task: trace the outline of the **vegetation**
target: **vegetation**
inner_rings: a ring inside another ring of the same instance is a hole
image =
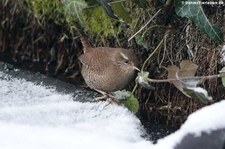
[[[105,0],[61,0],[63,1],[55,0],[2,0],[1,5],[1,30],[0,35],[1,39],[0,44],[0,59],[37,71],[80,85],[83,81],[79,71],[80,66],[77,58],[82,51],[80,42],[76,32],[81,29],[88,35],[89,39],[93,46],[102,46],[121,47],[134,49],[140,59],[140,64],[143,65],[142,70],[149,73],[149,78],[159,80],[168,79],[168,68],[171,66],[179,66],[183,60],[188,60],[197,65],[198,67],[194,73],[198,76],[207,76],[218,74],[222,67],[224,62],[221,62],[221,50],[224,43],[225,22],[224,13],[224,4],[206,5],[194,4],[196,5],[187,5],[188,2],[200,2],[197,0],[188,0],[184,1],[176,0],[161,0],[157,1],[149,0],[114,0],[109,3]],[[181,122],[191,113],[206,104],[201,103],[187,97],[173,86],[174,83],[158,83],[150,80],[151,85],[155,87],[154,91],[148,90],[139,86],[133,91],[134,95],[139,101],[141,115],[152,120],[159,120],[168,123],[176,124]],[[223,85],[220,78],[208,79],[199,85],[207,90],[209,95],[216,101],[225,98]],[[133,89],[134,83],[129,87],[129,91]],[[185,90],[191,94],[189,90]]]

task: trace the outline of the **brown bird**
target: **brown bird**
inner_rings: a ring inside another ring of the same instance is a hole
[[[84,79],[87,85],[92,89],[96,90],[101,93],[105,95],[104,93],[106,92],[110,92],[117,91],[123,89],[134,79],[136,72],[136,70],[140,70],[137,68],[138,62],[136,55],[133,52],[126,49],[121,48],[117,48],[103,47],[92,48],[85,38],[84,38],[82,34],[81,33],[80,38],[80,39],[83,45],[83,53],[79,58],[82,64],[82,68],[81,72]]]

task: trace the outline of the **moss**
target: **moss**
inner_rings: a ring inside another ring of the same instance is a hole
[[[22,1],[18,0],[17,2],[21,7],[21,9],[23,9],[34,16],[38,21],[40,23],[45,22],[45,20],[50,20],[54,21],[54,23],[59,25],[65,23],[66,19],[66,18],[64,14],[64,9],[62,3],[58,0],[50,0],[52,1],[44,0],[24,0]]]
[[[95,35],[99,34],[104,37],[114,36],[117,33],[115,32],[119,32],[119,28],[117,28],[117,21],[110,18],[105,14],[104,10],[100,7],[96,7],[96,8],[89,10],[85,10],[83,14],[84,16],[84,20],[85,30]]]

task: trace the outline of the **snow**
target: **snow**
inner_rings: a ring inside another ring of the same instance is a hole
[[[189,88],[196,92],[204,94],[206,96],[208,96],[208,92],[204,89],[200,87],[197,87],[193,88]]]
[[[181,142],[182,138],[189,133],[194,134],[196,137],[201,135],[202,132],[210,133],[211,131],[220,129],[225,128],[225,104],[225,100],[223,100],[219,102],[209,106],[207,106],[195,112],[189,116],[187,120],[181,127],[178,131],[158,141],[157,145],[154,146],[154,149],[163,149],[161,148],[169,149],[173,149],[177,144]]]
[[[91,148],[96,149],[106,148],[113,149],[136,148],[140,146],[144,148],[149,148],[152,144],[151,142],[147,141],[141,136],[145,133],[138,119],[124,107],[111,104],[104,102],[84,103],[73,101],[72,95],[58,93],[51,87],[36,85],[34,83],[19,79],[12,78],[1,72],[0,73],[0,143],[1,149],[11,149],[15,148],[20,149],[61,149],[63,148],[68,149],[72,148],[87,149]]]
[[[155,146],[149,141],[145,140],[142,136],[145,132],[142,127],[139,120],[130,112],[125,108],[121,106],[110,104],[106,102],[88,102],[84,103],[73,101],[73,96],[68,94],[63,94],[58,92],[52,87],[40,85],[35,85],[34,83],[21,79],[12,78],[6,74],[0,71],[0,145],[1,149],[72,149],[130,149],[134,148],[149,149],[173,149],[189,132],[199,137],[203,131],[209,133],[214,130],[225,128],[225,100],[205,107],[190,115],[187,120],[178,131],[162,139],[161,138]]]
[[[207,99],[209,101],[213,101],[213,98],[212,97],[208,95],[208,93],[204,88],[200,87],[187,87],[187,88],[192,90],[197,93],[203,94],[206,99],[205,100]]]

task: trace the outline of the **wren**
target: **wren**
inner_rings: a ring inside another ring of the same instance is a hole
[[[136,55],[132,51],[122,48],[101,47],[93,48],[90,45],[81,33],[80,37],[83,47],[83,54],[79,56],[79,59],[82,64],[82,68],[81,72],[84,79],[87,85],[92,89],[99,91],[108,92],[112,92],[117,91],[123,89],[133,80],[136,75],[136,71],[140,69],[137,68],[138,62]]]

